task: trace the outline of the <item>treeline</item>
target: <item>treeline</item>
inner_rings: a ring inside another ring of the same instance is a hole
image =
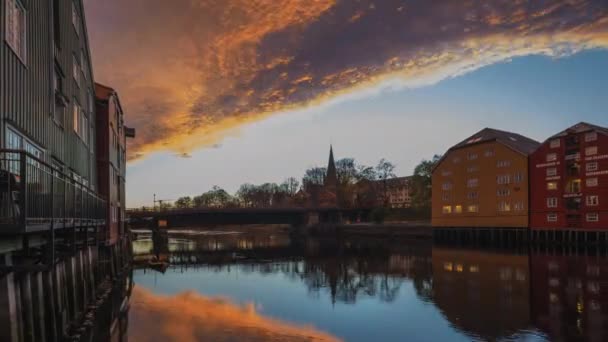
[[[286,179],[281,183],[266,183],[258,185],[246,183],[240,186],[236,193],[232,194],[217,186],[206,192],[193,197],[187,196],[178,198],[173,204],[163,203],[161,208],[165,209],[170,207],[185,208],[203,208],[274,207],[303,205],[303,198],[297,194],[302,190],[306,193],[316,186],[320,186],[324,184],[327,171],[326,167],[314,167],[306,170],[301,180],[291,177]],[[375,201],[379,198],[386,202],[388,181],[396,176],[394,172],[395,164],[385,159],[381,159],[376,166],[369,166],[357,163],[353,158],[344,158],[336,161],[337,189],[337,195],[343,208],[362,204],[355,201],[363,199],[370,201]],[[435,156],[430,160],[423,160],[415,169],[410,186],[413,190],[413,207],[430,207],[431,181],[431,173],[434,164],[439,160],[440,156]],[[367,181],[378,186],[361,187],[362,181]]]

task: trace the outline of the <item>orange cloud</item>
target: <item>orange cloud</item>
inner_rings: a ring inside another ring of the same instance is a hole
[[[558,57],[570,55],[585,49],[608,48],[608,4],[600,0],[557,0],[549,2],[516,0],[470,1],[437,0],[414,3],[398,0],[371,1],[303,0],[227,0],[223,1],[201,0],[106,0],[86,3],[97,79],[118,89],[130,124],[138,129],[138,135],[130,147],[130,160],[157,151],[168,151],[183,156],[198,148],[216,144],[245,124],[282,112],[321,104],[339,97],[367,91],[387,82],[390,86],[412,87],[431,84],[498,62],[521,56],[536,54]]]
[[[265,317],[258,313],[252,304],[244,306],[238,306],[224,299],[210,298],[202,296],[193,292],[185,292],[172,297],[157,295],[139,286],[135,286],[132,293],[129,323],[129,339],[133,341],[178,341],[182,342],[197,341],[295,341],[341,341],[334,336],[318,331],[312,327],[300,326]]]

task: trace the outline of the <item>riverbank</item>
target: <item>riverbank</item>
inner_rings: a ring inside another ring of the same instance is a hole
[[[418,239],[432,239],[433,234],[430,222],[426,221],[410,221],[406,222],[376,223],[337,224],[339,225],[320,225],[308,228],[308,233],[311,235],[325,236],[326,235],[346,235],[382,237],[402,237]]]

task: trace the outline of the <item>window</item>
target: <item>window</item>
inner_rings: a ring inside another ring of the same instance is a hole
[[[452,175],[452,172],[447,170],[445,170],[441,173],[443,177],[444,175],[444,177]]]
[[[457,213],[462,213],[462,207],[461,205],[457,205],[455,206],[454,207],[454,212]]]
[[[484,156],[486,157],[490,157],[494,156],[494,150],[492,149],[488,149],[484,152]]]
[[[500,168],[509,167],[511,165],[511,161],[507,160],[501,160],[497,161],[497,167]]]
[[[589,187],[594,187],[598,186],[598,178],[589,178],[587,179],[586,180],[586,186]]]
[[[511,206],[509,202],[503,202],[505,201],[501,202],[500,202],[498,206],[498,210],[501,212],[507,212],[511,211]]]
[[[479,212],[479,206],[475,204],[476,205],[470,205],[467,207],[467,211],[470,213],[475,213]]]
[[[77,86],[80,87],[80,69],[76,55],[73,55],[73,78]]]
[[[546,155],[546,161],[549,162],[556,161],[557,159],[557,154],[555,153],[551,153]]]
[[[473,187],[477,187],[479,182],[477,178],[472,178],[474,179],[468,179],[467,182],[467,187],[471,188]]]
[[[558,198],[553,197],[551,198],[547,198],[547,207],[550,208],[557,208],[558,206]]]
[[[546,171],[546,176],[549,177],[556,176],[557,174],[557,168],[547,168]]]
[[[452,159],[453,163],[460,163],[461,160],[460,157],[455,157]]]
[[[589,206],[598,206],[599,204],[599,196],[595,195],[590,195],[586,197],[586,205]]]
[[[23,150],[29,153],[39,159],[43,159],[43,150],[23,136],[15,130],[7,126],[5,135],[6,141],[6,149]],[[8,165],[8,170],[16,175],[20,175],[20,170],[19,155],[9,154],[6,157]],[[36,167],[40,167],[39,162],[31,158],[27,158],[28,164],[32,165]],[[34,181],[40,176],[35,172],[32,176]]]
[[[519,173],[514,174],[514,182],[517,183],[521,183],[523,180],[523,174],[521,172],[517,172]]]
[[[585,156],[592,156],[597,154],[598,150],[597,146],[590,146],[585,148]]]
[[[452,184],[450,182],[446,182],[442,184],[442,189],[445,190],[451,190],[452,188]]]
[[[597,171],[598,169],[598,163],[596,162],[589,162],[587,163],[586,164],[586,171],[590,172],[593,171]]]
[[[470,160],[476,160],[478,158],[478,154],[476,153],[468,153],[467,155],[467,159]]]
[[[447,206],[443,206],[442,210],[443,214],[450,214],[452,211],[452,207],[448,205]]]
[[[77,5],[72,0],[72,22],[77,35],[80,36],[80,18],[78,12]]]
[[[470,173],[477,172],[479,169],[480,168],[476,165],[472,165],[474,166],[470,166],[467,168],[467,172]]]
[[[477,199],[478,197],[478,192],[476,191],[472,191],[467,193],[467,198],[470,199]]]
[[[546,219],[547,217],[547,222],[557,222],[558,218],[557,214],[553,213],[548,213]]]
[[[497,192],[497,196],[502,197],[509,196],[510,194],[510,189],[498,189]]]
[[[5,39],[8,44],[21,61],[25,63],[26,45],[26,15],[25,10],[19,0],[6,0],[6,30]]]
[[[586,214],[586,221],[589,222],[598,222],[599,220],[599,214],[597,213],[590,213]]]
[[[549,162],[556,161],[557,159],[557,154],[555,153],[551,153],[547,154],[546,160]]]
[[[450,194],[445,192],[442,195],[442,200],[445,201],[449,201],[450,199]]]
[[[497,184],[510,184],[510,175],[500,175],[498,176],[497,177]]]
[[[554,139],[550,141],[550,148],[556,148],[560,147],[561,144],[559,143],[561,142],[560,139]]]
[[[74,99],[73,114],[73,128],[75,132],[82,140],[86,144],[88,144],[88,119],[83,110],[78,103]]]
[[[590,132],[585,134],[585,142],[597,141],[597,133],[595,132]]]
[[[558,186],[558,183],[556,182],[547,182],[547,190],[557,190]]]
[[[515,211],[521,211],[525,210],[525,208],[524,203],[520,201],[521,202],[516,202],[514,206]]]

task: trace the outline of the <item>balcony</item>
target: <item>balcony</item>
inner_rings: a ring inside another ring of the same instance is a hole
[[[98,227],[105,224],[106,214],[105,200],[87,186],[73,179],[67,175],[53,168],[37,157],[22,150],[14,150],[0,149],[0,234],[5,235],[64,229],[73,229],[78,228],[82,230]]]

